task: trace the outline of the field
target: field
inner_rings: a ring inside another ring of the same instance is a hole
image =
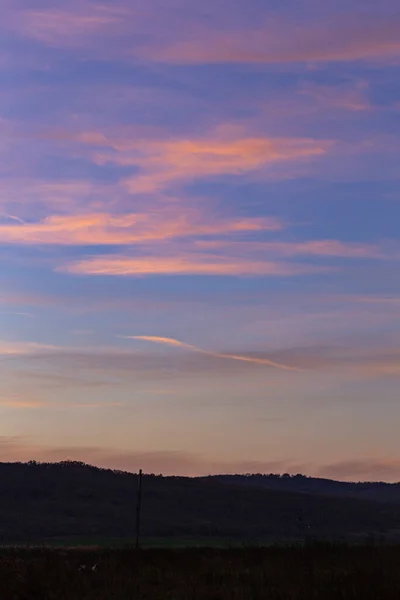
[[[221,600],[337,600],[344,599],[379,600],[400,598],[400,546],[369,545],[351,546],[318,543],[302,546],[218,549],[213,548],[161,549],[143,549],[138,552],[133,549],[108,550],[97,548],[56,549],[42,548],[3,548],[0,552],[0,598],[7,600]]]

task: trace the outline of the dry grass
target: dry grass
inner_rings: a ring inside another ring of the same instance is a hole
[[[307,547],[283,547],[228,549],[184,549],[176,550],[160,549],[142,550],[138,553],[133,550],[69,549],[3,549],[0,553],[0,598],[6,600],[210,600],[380,600],[400,598],[400,546],[355,546],[315,544]]]

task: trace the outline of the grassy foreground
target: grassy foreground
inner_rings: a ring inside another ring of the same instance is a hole
[[[199,600],[337,600],[345,599],[380,600],[400,598],[400,546],[354,546],[317,544],[303,547],[285,547],[226,549],[205,548],[181,549],[108,550],[100,549],[35,549],[9,548],[0,550],[0,598],[11,600]]]

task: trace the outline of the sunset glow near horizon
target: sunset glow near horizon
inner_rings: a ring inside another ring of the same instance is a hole
[[[0,461],[73,459],[113,468],[179,475],[260,472],[300,473],[346,480],[400,480],[399,392],[400,364],[400,238],[400,5],[394,0],[277,1],[109,0],[0,0],[1,19],[0,72],[0,241],[1,247],[0,334]]]

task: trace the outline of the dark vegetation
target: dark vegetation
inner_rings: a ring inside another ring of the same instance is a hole
[[[215,550],[211,549],[161,550],[107,550],[4,550],[0,551],[0,597],[9,600],[220,600],[397,600],[400,596],[400,546],[357,546],[310,544],[303,547],[282,547]]]
[[[300,474],[294,475],[285,474],[281,475],[273,474],[266,475],[258,474],[251,474],[247,475],[219,475],[206,478],[228,484],[242,485],[272,489],[299,492],[323,495],[346,497],[374,500],[382,502],[400,503],[400,483],[392,484],[382,482],[345,482],[337,481],[321,478],[308,477]]]
[[[345,484],[301,477],[273,476],[227,476],[203,478],[168,477],[146,474],[143,478],[142,541],[164,538],[170,542],[185,539],[203,541],[219,540],[254,543],[262,543],[298,541],[311,538],[318,539],[357,541],[368,538],[395,540],[400,530],[400,505],[396,500],[399,486],[386,484]],[[96,543],[100,540],[115,538],[130,541],[134,538],[137,475],[97,468],[75,462],[51,464],[26,463],[0,463],[0,543],[48,543],[57,540],[73,544],[80,540]]]

